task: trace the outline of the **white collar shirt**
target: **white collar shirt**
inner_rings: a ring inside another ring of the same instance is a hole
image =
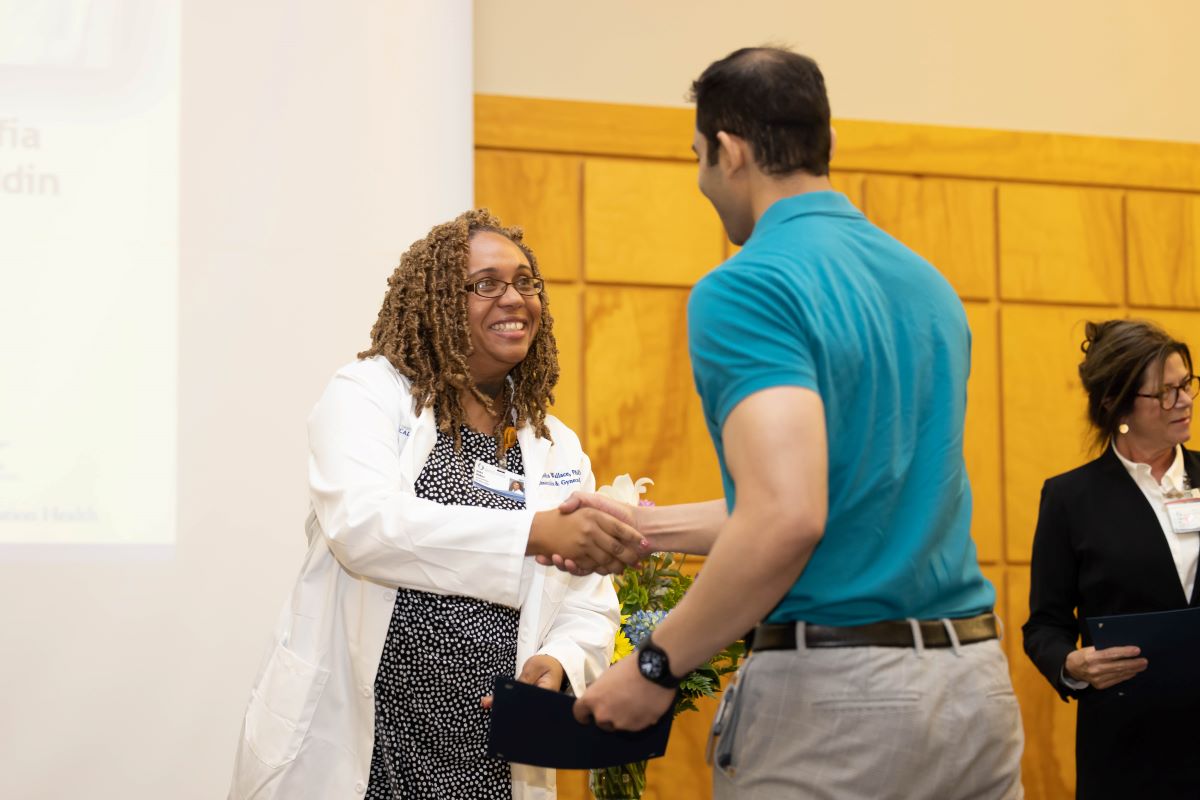
[[[1175,458],[1160,482],[1154,479],[1150,465],[1131,461],[1125,458],[1113,445],[1113,451],[1135,482],[1154,511],[1173,558],[1184,593],[1190,604],[1192,597],[1200,548],[1200,535],[1196,532],[1176,533],[1171,524],[1165,503],[1175,494],[1185,491],[1188,487],[1181,445],[1177,445]]]

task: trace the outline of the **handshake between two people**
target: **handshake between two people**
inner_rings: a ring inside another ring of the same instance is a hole
[[[540,565],[553,566],[576,575],[595,573],[607,575],[620,573],[628,566],[635,566],[652,552],[649,542],[638,530],[637,508],[618,502],[599,494],[575,492],[555,509],[536,513],[530,531],[526,554],[535,556]],[[538,654],[527,659],[517,681],[553,691],[560,691],[565,671],[559,661],[550,655]],[[481,697],[481,707],[491,709],[493,702],[492,695]]]
[[[553,566],[576,575],[594,574],[620,574],[627,566],[635,566],[652,552],[650,543],[638,530],[638,508],[618,502],[599,494],[575,492],[556,508],[536,513],[530,530],[526,554],[535,556],[540,565]]]

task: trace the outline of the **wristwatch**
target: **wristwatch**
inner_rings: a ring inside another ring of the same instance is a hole
[[[652,642],[651,636],[647,635],[639,645],[636,652],[638,670],[643,677],[660,686],[670,689],[676,689],[682,681],[671,673],[668,654]]]

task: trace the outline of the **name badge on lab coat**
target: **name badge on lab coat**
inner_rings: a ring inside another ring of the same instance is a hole
[[[1200,497],[1191,496],[1169,501],[1165,504],[1174,533],[1183,533],[1200,531]]]
[[[525,495],[524,476],[505,470],[482,461],[476,460],[474,468],[473,483],[479,487],[514,500],[524,501]]]

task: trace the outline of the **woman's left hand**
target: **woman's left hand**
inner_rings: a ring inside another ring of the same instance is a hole
[[[526,661],[520,674],[517,678],[518,682],[530,684],[553,691],[559,691],[564,678],[564,668],[558,660],[549,655],[539,654],[531,657]],[[481,706],[486,709],[491,709],[493,699],[490,694],[481,698]]]
[[[564,676],[564,668],[558,660],[551,656],[543,654],[539,654],[531,657],[526,661],[520,674],[517,678],[518,682],[532,684],[538,687],[556,692],[560,690]]]

